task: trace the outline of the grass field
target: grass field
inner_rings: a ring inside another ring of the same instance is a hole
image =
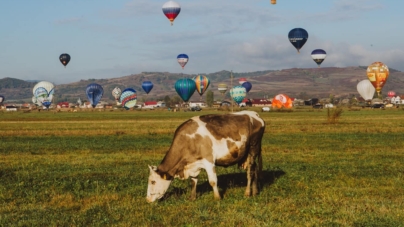
[[[176,127],[192,116],[210,113],[225,113],[216,111],[188,112],[140,111],[94,112],[80,112],[0,113],[0,226],[404,226],[404,111],[400,109],[344,111],[336,124],[327,124],[327,111],[301,108],[288,112],[271,112],[259,113],[267,124],[263,142],[263,153],[264,169],[259,196],[248,198],[244,197],[246,173],[234,167],[222,168],[218,166],[219,189],[223,197],[222,201],[215,201],[205,173],[201,173],[197,188],[198,196],[196,202],[189,201],[190,182],[176,179],[172,184],[165,199],[149,205],[145,200],[147,185],[148,165],[157,165],[162,159],[171,142]]]

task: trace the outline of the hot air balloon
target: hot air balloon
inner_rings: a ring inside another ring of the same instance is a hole
[[[247,82],[247,79],[245,78],[240,78],[239,81],[238,81],[240,85],[241,85],[246,82]]]
[[[228,88],[227,84],[222,83],[218,85],[218,90],[224,97],[224,95],[226,92]]]
[[[272,107],[275,108],[292,108],[293,104],[292,100],[287,95],[283,94],[279,94],[275,96],[272,101]]]
[[[243,86],[239,85],[237,86],[236,86],[231,89],[230,90],[230,94],[234,101],[238,104],[240,104],[242,102],[246,95],[246,90]]]
[[[90,84],[89,84],[86,89],[86,93],[87,97],[91,104],[94,109],[95,107],[101,99],[103,95],[103,89],[101,85],[94,83]]]
[[[194,80],[186,78],[182,79],[180,79],[176,81],[175,85],[175,89],[178,94],[182,99],[185,102],[187,102],[191,97],[195,91],[196,89],[196,85]]]
[[[65,53],[64,53],[60,55],[59,59],[62,64],[66,67],[66,66],[69,62],[71,58],[69,54]]]
[[[288,35],[289,40],[293,46],[297,49],[298,53],[300,53],[300,50],[306,42],[308,38],[308,34],[306,30],[302,28],[295,28],[291,30]]]
[[[326,52],[324,50],[320,49],[316,49],[312,51],[311,56],[313,60],[317,63],[318,67],[320,67],[321,63],[325,60],[326,56]]]
[[[137,101],[137,97],[136,90],[132,88],[126,88],[122,93],[120,99],[119,99],[123,107],[128,110],[129,109],[135,106]]]
[[[52,83],[45,81],[41,81],[34,86],[33,90],[33,94],[39,103],[47,108],[50,106],[53,98],[54,90],[54,86]]]
[[[391,97],[395,97],[396,93],[393,91],[389,91],[387,95],[389,96],[387,97],[393,98]],[[0,101],[0,103],[1,103],[1,102]]]
[[[271,0],[271,4],[276,4],[276,0]]]
[[[202,96],[205,91],[206,91],[210,84],[210,81],[208,77],[199,75],[193,78],[193,79],[195,82],[196,87],[196,91]]]
[[[5,99],[6,98],[2,95],[0,95],[0,106],[2,104]]]
[[[82,102],[80,98],[78,98],[77,103],[80,107],[82,104]]]
[[[121,95],[121,93],[122,93],[120,88],[119,87],[115,87],[112,91],[112,95],[113,95],[116,101],[118,101]]]
[[[374,87],[369,80],[361,80],[357,85],[357,89],[358,93],[362,96],[363,99],[367,101],[371,101],[373,97],[375,92],[375,88]]]
[[[145,81],[142,83],[142,87],[143,89],[146,93],[147,94],[151,91],[153,87],[153,83],[150,81]]]
[[[34,96],[32,98],[33,105],[34,104],[39,107],[40,106],[42,106],[42,103],[38,102],[37,98]]]
[[[388,78],[389,74],[389,70],[388,68],[384,63],[380,62],[375,62],[368,66],[367,71],[367,75],[369,80],[375,88],[379,96],[382,88],[386,82]]]
[[[243,86],[246,90],[247,93],[251,90],[252,86],[252,84],[251,83],[247,81],[248,82],[244,82],[241,86]]]
[[[172,26],[175,19],[177,17],[181,10],[181,8],[179,4],[173,1],[169,1],[165,3],[162,8],[163,12],[165,15],[170,21]]]
[[[184,69],[184,68],[187,63],[189,59],[188,55],[184,54],[180,54],[177,56],[177,60],[179,64],[180,64],[183,69]]]

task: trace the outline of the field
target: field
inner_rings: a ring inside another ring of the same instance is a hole
[[[192,116],[210,113],[225,113],[214,110],[197,112],[132,111],[98,112],[30,112],[0,113],[0,226],[404,226],[404,109],[368,110],[351,111],[345,108],[337,123],[331,124],[327,122],[327,110],[315,110],[302,108],[288,112],[276,111],[259,113],[267,125],[263,141],[263,177],[260,195],[249,198],[244,197],[246,174],[235,166],[225,168],[217,167],[219,187],[223,200],[215,201],[205,173],[201,172],[196,201],[189,201],[190,182],[176,179],[170,186],[167,196],[157,203],[149,204],[145,201],[147,187],[148,165],[157,165],[162,159],[171,142],[176,127]]]

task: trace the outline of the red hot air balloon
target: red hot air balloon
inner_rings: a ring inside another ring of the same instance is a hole
[[[388,93],[388,97],[393,98],[391,97],[395,97],[396,93],[393,91],[389,91]]]
[[[168,19],[170,20],[172,26],[175,19],[179,14],[181,10],[181,8],[179,4],[173,1],[169,1],[165,3],[162,8],[163,12]]]
[[[240,86],[241,85],[245,82],[247,82],[247,79],[245,78],[240,78],[239,81]]]

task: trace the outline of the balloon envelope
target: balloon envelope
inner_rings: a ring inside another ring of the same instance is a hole
[[[321,63],[325,60],[326,56],[326,52],[324,50],[320,49],[316,49],[312,51],[311,56],[313,60],[317,63],[318,67],[320,67]]]
[[[231,89],[230,90],[230,94],[234,101],[238,104],[240,104],[243,100],[245,97],[247,92],[246,90],[243,86],[239,85],[237,86],[236,86]]]
[[[368,66],[367,71],[367,75],[369,80],[375,88],[379,95],[382,88],[386,82],[388,78],[389,74],[389,70],[387,66],[384,63],[380,62],[375,62]]]
[[[228,88],[227,84],[222,83],[218,85],[218,89],[220,93],[224,95],[226,92]]]
[[[184,68],[187,63],[189,59],[188,55],[184,54],[180,54],[177,56],[177,60],[179,64],[180,64],[183,69],[184,69]]]
[[[247,81],[248,82],[244,82],[241,86],[243,86],[246,90],[247,93],[251,90],[252,86],[252,84],[251,83]]]
[[[0,95],[0,104],[2,104],[5,99],[6,98],[2,95]]]
[[[144,91],[148,94],[152,89],[153,87],[153,83],[150,81],[145,81],[142,83],[142,87]]]
[[[241,85],[246,82],[247,82],[247,79],[245,78],[240,78],[239,81],[240,86]]]
[[[54,86],[52,83],[45,81],[41,81],[34,86],[33,90],[33,94],[39,103],[44,106],[48,108],[50,106],[53,99],[54,90]]]
[[[121,96],[121,92],[122,93],[120,88],[119,87],[115,87],[112,91],[112,95],[113,95],[116,101],[118,101],[120,96]]]
[[[298,52],[300,52],[300,50],[306,42],[308,38],[308,34],[306,30],[302,28],[295,28],[291,30],[288,35],[289,40],[293,46],[297,49]]]
[[[276,0],[271,0],[271,4],[276,4]]]
[[[293,107],[293,103],[291,99],[291,98],[284,94],[279,94],[275,96],[272,101],[272,107],[277,108],[291,108]]]
[[[178,94],[182,99],[185,102],[187,102],[196,90],[196,86],[195,81],[191,79],[186,78],[184,79],[180,79],[176,81],[175,85],[175,89]]]
[[[60,55],[59,59],[62,64],[66,67],[66,65],[70,62],[70,58],[71,59],[69,54],[65,53],[64,53]]]
[[[210,84],[210,81],[208,77],[199,75],[193,78],[193,79],[195,82],[196,87],[196,91],[202,96],[205,91],[206,91]]]
[[[362,96],[363,99],[368,100],[372,100],[373,97],[375,92],[375,88],[374,87],[369,80],[361,80],[357,85],[357,89],[358,93]]]
[[[103,95],[103,89],[101,85],[94,83],[90,84],[89,84],[86,89],[86,93],[87,97],[91,104],[93,108],[96,106],[101,99]]]
[[[171,23],[172,26],[175,19],[179,14],[181,10],[181,8],[179,4],[173,1],[168,1],[163,5],[162,10],[165,15],[169,20]]]
[[[397,94],[393,91],[389,91],[388,93],[388,97],[392,98],[393,97]],[[0,101],[0,103],[1,103],[1,102]]]
[[[120,98],[119,100],[122,105],[125,109],[127,109],[131,108],[135,106],[137,101],[137,97],[136,90],[132,88],[126,88],[122,93]]]

